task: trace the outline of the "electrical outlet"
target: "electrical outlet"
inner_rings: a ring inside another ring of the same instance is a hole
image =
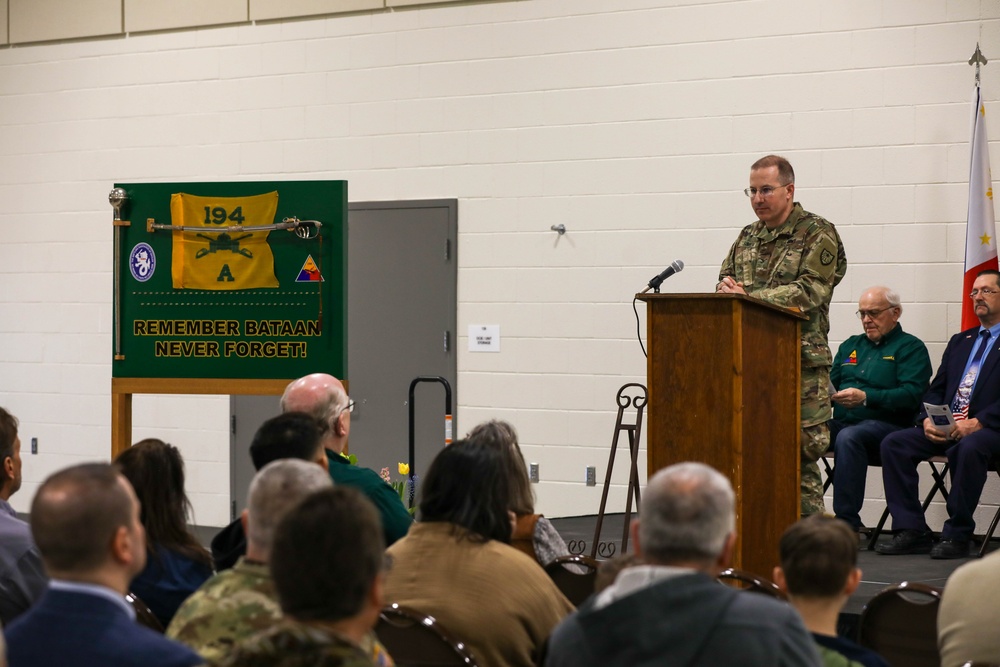
[[[539,463],[529,463],[529,478],[531,483],[539,483]]]
[[[586,486],[596,486],[596,466],[586,466]]]
[[[37,437],[32,437],[31,440],[31,454],[35,455],[36,454],[38,453],[38,441]]]

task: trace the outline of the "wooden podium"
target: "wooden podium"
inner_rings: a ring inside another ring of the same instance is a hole
[[[647,303],[648,385],[647,452],[649,475],[672,463],[701,460],[729,477],[736,493],[736,528],[738,537],[733,566],[770,578],[773,566],[779,564],[778,544],[782,531],[799,518],[800,450],[800,322],[805,316],[743,295],[716,294],[645,294],[636,296]]]

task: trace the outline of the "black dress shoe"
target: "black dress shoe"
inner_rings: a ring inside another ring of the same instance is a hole
[[[878,544],[875,549],[879,554],[888,555],[926,554],[931,552],[933,547],[932,534],[928,531],[923,531],[908,529],[897,532],[889,543]]]
[[[931,559],[954,559],[967,557],[969,553],[969,541],[965,540],[958,540],[944,539],[934,545],[930,552]]]

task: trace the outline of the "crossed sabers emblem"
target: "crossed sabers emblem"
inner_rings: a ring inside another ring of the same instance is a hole
[[[199,259],[209,254],[220,252],[228,251],[239,254],[252,259],[253,255],[251,251],[245,248],[239,248],[240,241],[253,236],[249,233],[235,238],[230,237],[228,233],[223,232],[215,239],[207,235],[199,233],[197,236],[208,240],[208,248],[202,248],[197,251],[195,258]]]

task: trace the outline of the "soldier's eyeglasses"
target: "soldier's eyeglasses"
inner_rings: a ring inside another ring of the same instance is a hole
[[[792,184],[783,184],[785,185],[773,186],[763,186],[759,189],[752,187],[745,188],[743,192],[747,197],[752,198],[758,194],[765,198],[771,196],[777,189],[785,187]]]
[[[977,296],[981,294],[985,297],[987,297],[998,293],[998,290],[995,290],[987,288],[981,289],[974,289],[970,292],[969,297],[974,299]]]
[[[857,317],[862,320],[866,317],[873,319],[877,318],[880,314],[892,308],[891,306],[886,308],[875,310],[860,310],[856,311]]]

